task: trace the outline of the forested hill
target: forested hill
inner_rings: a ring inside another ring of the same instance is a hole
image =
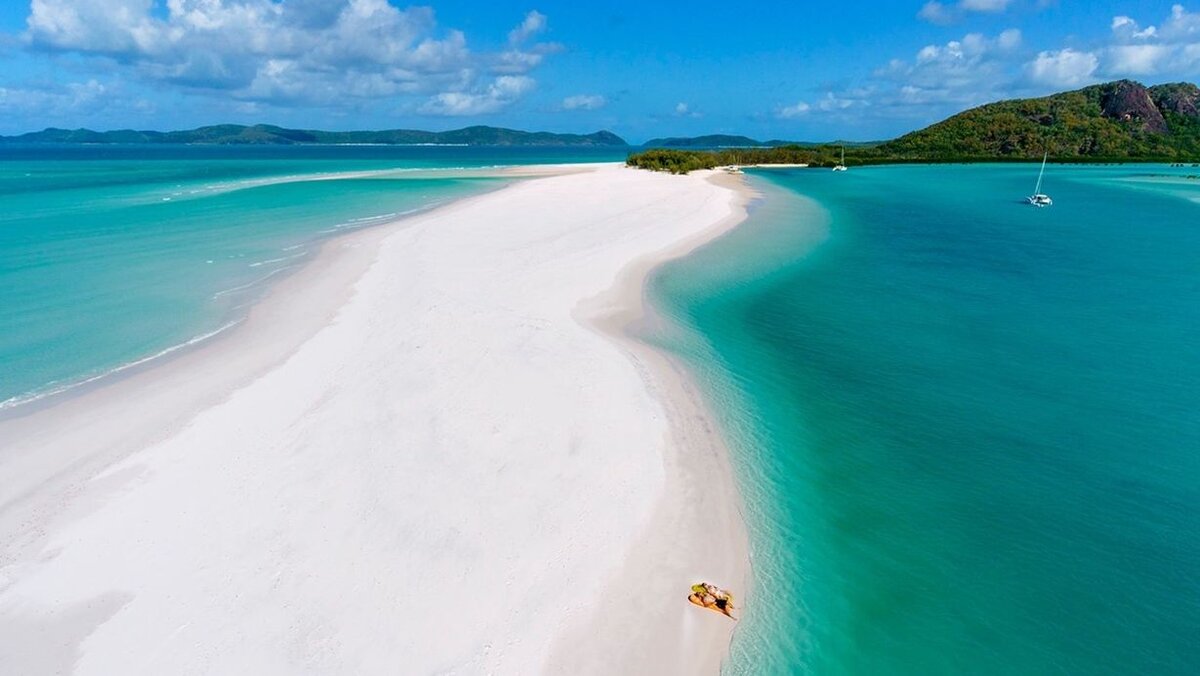
[[[895,160],[931,161],[965,159],[1039,159],[1045,151],[1055,159],[1176,159],[1194,161],[1200,157],[1200,88],[1189,82],[1146,87],[1137,82],[1122,80],[1040,98],[1008,100],[980,106],[876,147],[873,154]]]
[[[126,130],[99,132],[86,129],[69,130],[52,128],[16,136],[0,137],[0,143],[84,143],[101,144],[124,143],[159,144],[211,144],[234,145],[255,144],[278,145],[314,144],[376,144],[399,145],[433,144],[450,145],[535,146],[626,146],[627,142],[612,132],[602,131],[585,135],[522,131],[495,127],[477,126],[442,132],[410,130],[358,131],[340,132],[290,129],[269,125],[246,126],[229,124],[203,127],[190,130],[166,132]]]
[[[675,137],[655,138],[647,141],[642,145],[649,148],[699,148],[708,149],[731,148],[765,148],[791,146],[806,147],[814,147],[826,145],[844,146],[850,148],[877,145],[878,142],[865,142],[843,141],[819,142],[792,141],[777,139],[761,141],[746,136],[736,135],[714,134],[692,137]]]
[[[664,147],[668,148],[685,147],[719,148],[724,147],[756,147],[768,144],[745,136],[735,135],[714,134],[694,137],[672,137],[651,139],[642,144],[648,147]]]

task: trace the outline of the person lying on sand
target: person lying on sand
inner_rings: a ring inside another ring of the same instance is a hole
[[[736,619],[732,614],[733,607],[732,595],[728,592],[708,583],[699,583],[692,586],[692,594],[687,598],[691,603],[723,614],[732,619]]]

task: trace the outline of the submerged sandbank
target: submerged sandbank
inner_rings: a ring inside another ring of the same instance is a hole
[[[746,575],[745,539],[723,448],[688,381],[670,361],[608,331],[640,315],[641,283],[651,266],[707,240],[741,217],[736,193],[698,176],[672,177],[603,164],[580,173],[531,180],[410,218],[330,241],[315,261],[271,291],[242,324],[195,352],[26,416],[1,422],[0,595],[0,665],[14,672],[392,673],[652,670],[685,673],[716,671],[734,623],[686,604],[687,587],[701,577],[740,586]]]

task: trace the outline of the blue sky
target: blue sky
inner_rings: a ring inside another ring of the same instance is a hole
[[[756,137],[810,140],[887,138],[927,124],[968,107],[1004,97],[1038,95],[1125,76],[1149,83],[1200,79],[1200,1],[969,0],[861,2],[566,2],[559,0],[500,1],[439,0],[415,6],[395,0],[1,0],[0,5],[0,134],[62,127],[172,129],[222,122],[261,122],[322,129],[410,128],[447,129],[476,124],[577,132],[611,129],[633,142],[664,134],[741,133]]]

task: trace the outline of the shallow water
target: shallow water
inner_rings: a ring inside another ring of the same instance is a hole
[[[498,179],[454,177],[453,172],[411,172],[418,169],[622,160],[625,149],[411,147],[0,146],[0,360],[0,407],[7,408],[160,353],[227,327],[268,282],[307,260],[323,237],[366,226],[501,185]]]
[[[742,228],[658,272],[650,289],[656,304],[674,326],[657,339],[689,361],[721,415],[732,447],[751,532],[754,584],[726,671],[733,674],[1191,673],[1200,660],[1200,332],[1200,183],[1166,167],[1050,167],[1045,186],[1056,206],[1039,210],[1018,202],[1032,187],[1036,166],[859,167],[843,174],[813,170],[759,172],[750,180],[767,193]]]

